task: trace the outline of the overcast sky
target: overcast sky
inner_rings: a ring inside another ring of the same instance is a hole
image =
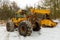
[[[18,5],[20,8],[25,8],[27,4],[29,6],[34,6],[34,4],[37,5],[39,1],[40,5],[42,0],[9,0],[11,1],[15,1]]]

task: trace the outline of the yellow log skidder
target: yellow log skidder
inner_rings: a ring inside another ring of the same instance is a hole
[[[46,27],[52,27],[56,26],[57,23],[52,21],[49,17],[50,13],[50,10],[43,10],[31,8],[29,11],[29,12],[26,10],[20,10],[15,14],[15,18],[14,16],[11,20],[8,20],[6,25],[7,31],[12,32],[10,31],[14,31],[15,28],[18,28],[18,31],[20,35],[25,36],[30,36],[33,30],[34,31],[38,31],[42,28],[39,26]],[[42,14],[46,16],[44,19],[44,17],[40,20],[38,22],[38,16],[37,18],[36,14]],[[28,13],[29,15],[27,15]],[[31,14],[29,14],[29,13],[30,13]]]

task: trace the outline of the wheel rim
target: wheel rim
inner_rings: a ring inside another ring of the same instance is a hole
[[[26,29],[25,26],[21,26],[20,31],[23,35],[24,34],[26,33]]]
[[[23,26],[22,25],[21,31],[24,32],[25,31],[25,27]]]

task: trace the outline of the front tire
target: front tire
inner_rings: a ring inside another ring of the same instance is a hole
[[[31,28],[28,24],[30,23],[27,24],[26,22],[22,22],[19,24],[18,31],[19,29],[19,34],[23,36],[30,36],[32,32]]]

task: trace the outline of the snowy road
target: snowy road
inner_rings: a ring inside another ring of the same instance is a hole
[[[0,25],[0,40],[60,40],[60,23],[54,28],[42,28],[40,31],[40,35],[39,32],[33,32],[31,36],[24,37],[19,35],[17,31],[12,32],[8,32],[6,31],[6,27],[2,25]]]

